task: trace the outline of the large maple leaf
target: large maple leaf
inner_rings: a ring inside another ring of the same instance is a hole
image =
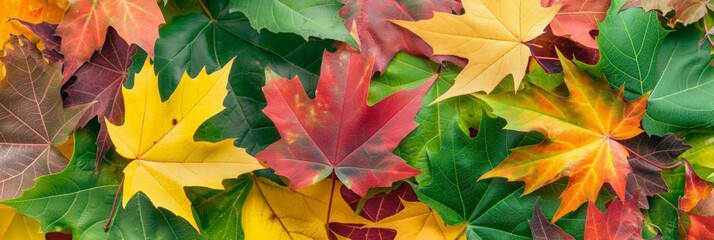
[[[360,45],[360,51],[368,55],[373,55],[375,59],[374,71],[383,72],[392,58],[397,52],[402,51],[415,55],[426,56],[437,62],[448,60],[461,65],[465,64],[461,59],[453,57],[432,55],[431,47],[412,33],[389,22],[390,19],[414,21],[432,18],[434,12],[442,12],[449,13],[461,11],[461,4],[453,0],[421,1],[416,1],[409,6],[408,1],[390,0],[342,0],[346,5],[340,10],[340,16],[345,18],[344,26],[350,30],[354,24]]]
[[[579,43],[587,47],[597,49],[598,45],[593,36],[591,36],[590,32],[597,29],[597,21],[601,21],[605,18],[607,10],[610,6],[610,0],[587,0],[583,1],[579,0],[542,0],[543,6],[552,6],[559,2],[563,5],[550,24],[554,34],[558,36],[568,37],[574,41]]]
[[[325,52],[315,100],[306,95],[301,83],[297,78],[291,80],[274,75],[268,77],[264,90],[268,104],[264,112],[275,124],[282,138],[256,155],[260,161],[275,169],[276,173],[288,177],[292,188],[299,188],[318,182],[334,172],[343,183],[361,196],[364,196],[369,188],[390,186],[392,182],[417,175],[419,171],[406,164],[404,160],[391,153],[402,139],[417,126],[414,117],[421,106],[421,101],[434,79],[433,78],[415,89],[398,92],[372,106],[367,106],[367,98],[372,71],[373,58],[368,58],[361,54],[342,49],[335,53]]]
[[[520,94],[510,93],[495,95],[479,95],[485,101],[494,109],[494,113],[505,118],[509,122],[505,128],[518,131],[539,131],[549,138],[540,144],[512,149],[512,153],[497,167],[483,175],[480,179],[496,177],[503,177],[513,181],[525,181],[525,195],[564,176],[570,176],[568,187],[561,193],[562,202],[553,219],[554,222],[567,213],[573,211],[586,201],[594,202],[603,183],[609,183],[620,198],[625,199],[627,175],[632,172],[627,160],[628,152],[618,140],[624,140],[634,137],[643,132],[639,127],[645,108],[647,97],[642,97],[632,102],[626,102],[623,97],[623,90],[612,92],[608,83],[602,80],[594,81],[587,73],[579,71],[561,55],[561,61],[564,71],[564,80],[570,94],[567,98],[536,87],[529,87]]]
[[[107,130],[118,153],[133,161],[124,169],[125,177],[122,200],[124,207],[136,193],[141,191],[150,199],[155,206],[166,208],[198,228],[193,216],[190,202],[182,189],[187,186],[201,186],[217,189],[223,189],[222,180],[235,177],[243,173],[263,167],[242,148],[233,147],[233,139],[228,139],[215,143],[194,141],[193,135],[202,123],[225,108],[222,104],[228,92],[226,88],[230,66],[209,75],[203,71],[194,79],[185,75],[174,92],[166,102],[161,101],[158,88],[158,81],[148,58],[141,71],[135,75],[133,89],[123,88],[122,92],[125,102],[125,120],[122,126],[116,126],[106,119]]]
[[[432,19],[413,22],[403,21],[393,21],[393,22],[414,32],[428,43],[433,48],[434,54],[443,55],[452,55],[468,59],[468,63],[463,70],[456,78],[454,86],[436,100],[437,102],[450,97],[481,91],[490,92],[509,74],[514,77],[514,86],[518,86],[523,78],[531,55],[529,48],[525,43],[539,36],[558,11],[559,5],[548,8],[542,8],[539,0],[466,0],[462,2],[465,11],[464,15],[453,15],[445,13],[436,12]]]
[[[7,68],[7,74],[4,80],[0,80],[0,170],[0,200],[19,196],[22,190],[32,186],[35,178],[42,175],[61,171],[68,162],[56,147],[66,141],[88,105],[79,106],[68,108],[63,108],[60,93],[61,80],[60,63],[49,64],[43,60],[40,53],[27,39],[23,37],[11,39],[11,46],[16,50],[7,52],[7,56],[0,58]]]
[[[66,60],[63,73],[66,82],[72,75],[84,62],[88,61],[95,51],[100,49],[104,42],[108,27],[112,26],[130,44],[135,44],[144,49],[149,55],[153,57],[155,40],[159,37],[158,27],[165,22],[156,0],[70,0],[69,6],[57,29],[57,35],[62,38],[61,49]]]

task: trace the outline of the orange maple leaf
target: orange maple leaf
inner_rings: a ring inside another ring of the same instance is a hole
[[[626,176],[632,171],[627,160],[629,154],[626,147],[616,141],[632,138],[643,132],[639,126],[644,113],[647,95],[628,103],[624,100],[622,88],[616,92],[611,91],[607,81],[592,79],[587,73],[578,71],[573,65],[558,52],[564,71],[564,80],[569,90],[569,97],[564,97],[537,87],[530,87],[518,94],[512,92],[498,95],[476,95],[494,108],[494,113],[506,119],[508,123],[505,128],[518,131],[538,131],[548,138],[539,144],[511,149],[511,154],[499,165],[479,178],[505,177],[510,181],[525,181],[524,195],[565,176],[570,177],[569,184],[561,195],[562,202],[553,219],[553,223],[569,212],[576,210],[581,204],[587,201],[594,202],[603,184],[608,182],[613,188],[620,199],[625,199]]]

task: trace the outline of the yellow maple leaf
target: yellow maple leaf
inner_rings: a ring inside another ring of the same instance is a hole
[[[251,190],[243,207],[242,218],[242,226],[247,239],[328,239],[328,234],[325,223],[332,189],[332,181],[328,178],[316,184],[292,192],[288,187],[283,187],[263,178],[256,178]],[[357,224],[363,224],[365,228],[383,228],[396,230],[396,239],[455,239],[463,233],[465,225],[453,226],[447,226],[438,214],[421,202],[412,202],[402,201],[404,209],[396,214],[376,222],[372,222],[356,214],[341,196],[339,189],[343,185],[337,180],[334,193],[330,216],[330,223]]]
[[[224,109],[223,101],[228,92],[226,88],[232,61],[219,71],[209,75],[203,69],[194,80],[185,73],[177,88],[166,102],[161,101],[158,88],[158,78],[154,73],[152,64],[147,59],[141,71],[135,75],[135,81],[132,89],[122,88],[126,110],[124,125],[117,126],[106,120],[107,129],[118,153],[132,161],[124,170],[125,178],[123,188],[123,207],[131,197],[139,191],[143,192],[155,206],[165,208],[185,219],[197,229],[197,225],[192,213],[191,204],[183,189],[187,186],[201,186],[216,189],[223,189],[222,180],[236,177],[244,173],[264,167],[244,149],[233,146],[234,139],[228,139],[215,143],[194,141],[193,136],[200,125],[208,119]]]
[[[437,102],[451,97],[468,94],[480,91],[491,92],[499,83],[502,79],[511,74],[514,79],[514,86],[518,86],[523,78],[531,55],[529,48],[524,43],[533,39],[540,35],[556,14],[560,8],[560,4],[547,8],[541,7],[541,0],[463,0],[462,4],[465,11],[464,15],[454,15],[435,11],[433,19],[412,22],[393,20],[393,22],[415,33],[431,46],[435,55],[452,55],[465,58],[469,61],[462,71],[456,77],[454,85],[445,93],[434,101]]]
[[[14,240],[12,239],[33,240],[45,240],[45,234],[40,232],[40,224],[36,221],[19,213],[14,209],[8,206],[0,205],[0,239],[7,239]]]

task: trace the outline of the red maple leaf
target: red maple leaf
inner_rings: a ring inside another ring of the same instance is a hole
[[[309,99],[297,77],[291,80],[268,73],[264,91],[268,105],[263,111],[275,124],[282,138],[256,155],[260,161],[275,169],[276,173],[288,177],[291,181],[291,188],[295,189],[318,182],[333,173],[349,188],[361,196],[365,196],[369,188],[389,186],[395,181],[417,175],[419,171],[406,164],[404,160],[391,153],[402,139],[418,125],[413,119],[422,105],[421,101],[436,76],[415,89],[397,92],[372,106],[367,105],[367,98],[374,60],[357,53],[342,49],[334,53],[325,52],[315,99]]]

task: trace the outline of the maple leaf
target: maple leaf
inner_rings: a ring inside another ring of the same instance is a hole
[[[269,105],[262,111],[275,123],[282,138],[257,154],[256,158],[274,169],[277,174],[289,177],[291,188],[296,189],[318,182],[334,172],[339,179],[349,188],[363,197],[369,188],[390,186],[392,182],[417,175],[419,171],[406,164],[401,158],[395,156],[392,152],[402,139],[418,125],[413,119],[421,105],[421,101],[432,82],[433,78],[415,89],[397,92],[372,106],[367,106],[367,98],[372,70],[373,58],[368,58],[358,53],[342,49],[334,53],[324,52],[322,69],[315,99],[311,99],[306,95],[300,82],[297,78],[291,80],[274,75],[267,77],[266,85],[263,89]]]
[[[638,206],[638,196],[636,193],[633,198],[625,201],[615,200],[608,205],[606,213],[602,213],[591,201],[588,206],[588,213],[586,221],[585,239],[642,239],[641,232],[642,232],[644,217]]]
[[[573,240],[576,239],[564,231],[557,225],[548,221],[548,220],[543,213],[537,200],[533,212],[533,218],[529,221],[529,225],[531,229],[533,240]]]
[[[606,12],[610,5],[610,0],[588,0],[584,1],[576,0],[542,0],[542,6],[552,6],[557,3],[561,3],[561,7],[558,13],[550,24],[554,34],[558,36],[567,37],[589,48],[597,49],[598,45],[593,36],[589,33],[597,29],[597,22],[601,21],[605,18]]]
[[[36,240],[45,240],[45,234],[39,232],[40,224],[36,221],[19,213],[14,209],[4,205],[0,205],[0,239],[13,239]]]
[[[124,113],[124,104],[123,97],[120,90],[124,81],[128,78],[129,72],[128,68],[132,64],[131,58],[136,51],[136,47],[128,45],[118,34],[112,27],[107,32],[107,40],[104,42],[103,51],[95,53],[90,60],[79,68],[75,73],[76,81],[67,84],[62,88],[67,95],[64,104],[67,106],[74,106],[91,102],[96,102],[83,116],[78,124],[84,126],[96,116],[100,119],[105,119],[114,124],[122,124]],[[112,145],[111,139],[109,138],[104,121],[99,121],[102,126],[98,137],[97,144],[96,165],[100,160]]]
[[[667,24],[672,27],[681,22],[685,26],[695,22],[703,18],[707,12],[707,9],[714,10],[714,4],[710,3],[710,0],[629,0],[619,9],[622,10],[635,7],[641,7],[646,12],[653,10],[659,10],[664,16],[672,10],[676,11],[674,15]]]
[[[165,22],[156,0],[70,0],[67,10],[57,29],[57,35],[62,38],[61,49],[66,61],[63,71],[64,77],[63,83],[67,81],[84,62],[89,61],[94,52],[102,47],[110,25],[130,44],[135,44],[142,48],[153,58],[154,54],[154,44],[158,36],[158,27]]]
[[[294,191],[262,178],[257,178],[243,207],[242,224],[246,239],[277,239],[303,237],[314,239],[326,239],[328,234],[339,235],[345,230],[350,231],[365,232],[370,231],[390,233],[396,239],[454,239],[463,230],[463,226],[451,227],[445,226],[439,215],[422,203],[418,202],[402,201],[404,209],[393,215],[374,222],[355,213],[339,192],[333,190],[331,180],[326,180],[310,186]],[[331,210],[329,223],[324,223],[329,208]],[[334,187],[341,188],[343,185],[337,181]],[[330,207],[330,194],[334,198]],[[284,201],[289,198],[293,201]],[[398,191],[391,194],[399,194]]]
[[[421,1],[411,1],[413,6],[407,6],[410,1],[386,0],[341,0],[346,4],[340,11],[340,17],[345,18],[344,27],[351,30],[354,23],[360,46],[360,51],[367,55],[375,56],[375,64],[374,71],[383,73],[392,58],[397,52],[402,51],[415,55],[425,56],[437,62],[450,61],[462,65],[466,64],[463,60],[453,57],[432,55],[432,51],[428,44],[410,32],[391,23],[389,19],[405,20],[412,21],[433,18],[433,12],[460,12],[461,4],[453,0]]]
[[[678,204],[680,210],[688,213],[706,216],[714,216],[714,184],[705,181],[698,176],[694,171],[691,165],[687,161],[685,164],[685,180],[684,197],[680,198]]]
[[[494,169],[479,178],[505,177],[510,181],[525,181],[524,195],[565,176],[570,177],[568,186],[561,195],[562,202],[553,219],[554,222],[567,213],[577,209],[582,203],[595,200],[603,183],[609,183],[622,200],[626,195],[626,177],[632,171],[627,161],[628,152],[618,140],[625,140],[636,136],[643,132],[639,127],[647,100],[644,96],[632,102],[626,102],[623,98],[623,90],[613,93],[606,81],[595,81],[587,73],[579,71],[560,54],[561,63],[564,70],[564,80],[570,94],[567,98],[536,87],[527,88],[522,94],[508,93],[496,95],[478,95],[494,109],[495,114],[504,117],[508,122],[505,128],[518,131],[539,131],[549,138],[540,144],[512,149],[510,155]]]
[[[656,136],[648,136],[645,132],[635,137],[621,142],[633,154],[628,157],[628,162],[632,169],[632,174],[628,175],[626,197],[632,197],[639,191],[639,204],[640,208],[648,208],[649,204],[647,198],[656,194],[669,192],[669,188],[661,175],[662,168],[673,163],[677,158],[681,154],[687,150],[689,146],[684,144],[683,140],[670,133],[662,137]]]
[[[34,185],[33,180],[38,176],[61,171],[68,162],[56,147],[65,142],[88,105],[66,108],[62,108],[62,100],[60,94],[60,88],[61,76],[59,63],[49,64],[43,60],[40,52],[24,37],[10,39],[13,51],[9,51],[6,56],[0,59],[7,66],[7,75],[0,83],[0,167],[6,171],[0,172],[0,200],[18,196],[23,190]]]
[[[432,19],[413,22],[403,21],[392,21],[395,23],[415,33],[429,44],[437,55],[452,55],[465,58],[469,61],[463,70],[456,78],[454,86],[436,100],[437,102],[451,97],[480,91],[491,92],[503,78],[510,74],[513,78],[515,88],[519,85],[527,68],[530,51],[524,43],[533,39],[542,33],[547,24],[551,21],[559,9],[559,5],[548,8],[541,7],[539,0],[511,0],[505,1],[483,0],[466,0],[462,2],[465,12],[462,16],[436,12]],[[513,12],[518,13],[514,18]]]
[[[133,195],[140,191],[144,193],[155,206],[164,208],[185,219],[198,229],[192,213],[191,204],[182,187],[191,186],[202,186],[215,189],[224,189],[220,181],[263,167],[243,149],[232,146],[234,139],[228,139],[215,143],[194,141],[193,136],[196,130],[206,120],[224,109],[222,103],[227,93],[229,66],[209,75],[202,71],[194,80],[185,74],[176,90],[166,102],[162,102],[159,95],[157,77],[154,73],[152,64],[148,58],[141,71],[135,75],[133,89],[122,88],[126,113],[123,125],[118,126],[105,119],[107,130],[118,153],[132,161],[124,170],[125,175],[122,202],[125,207]]]

